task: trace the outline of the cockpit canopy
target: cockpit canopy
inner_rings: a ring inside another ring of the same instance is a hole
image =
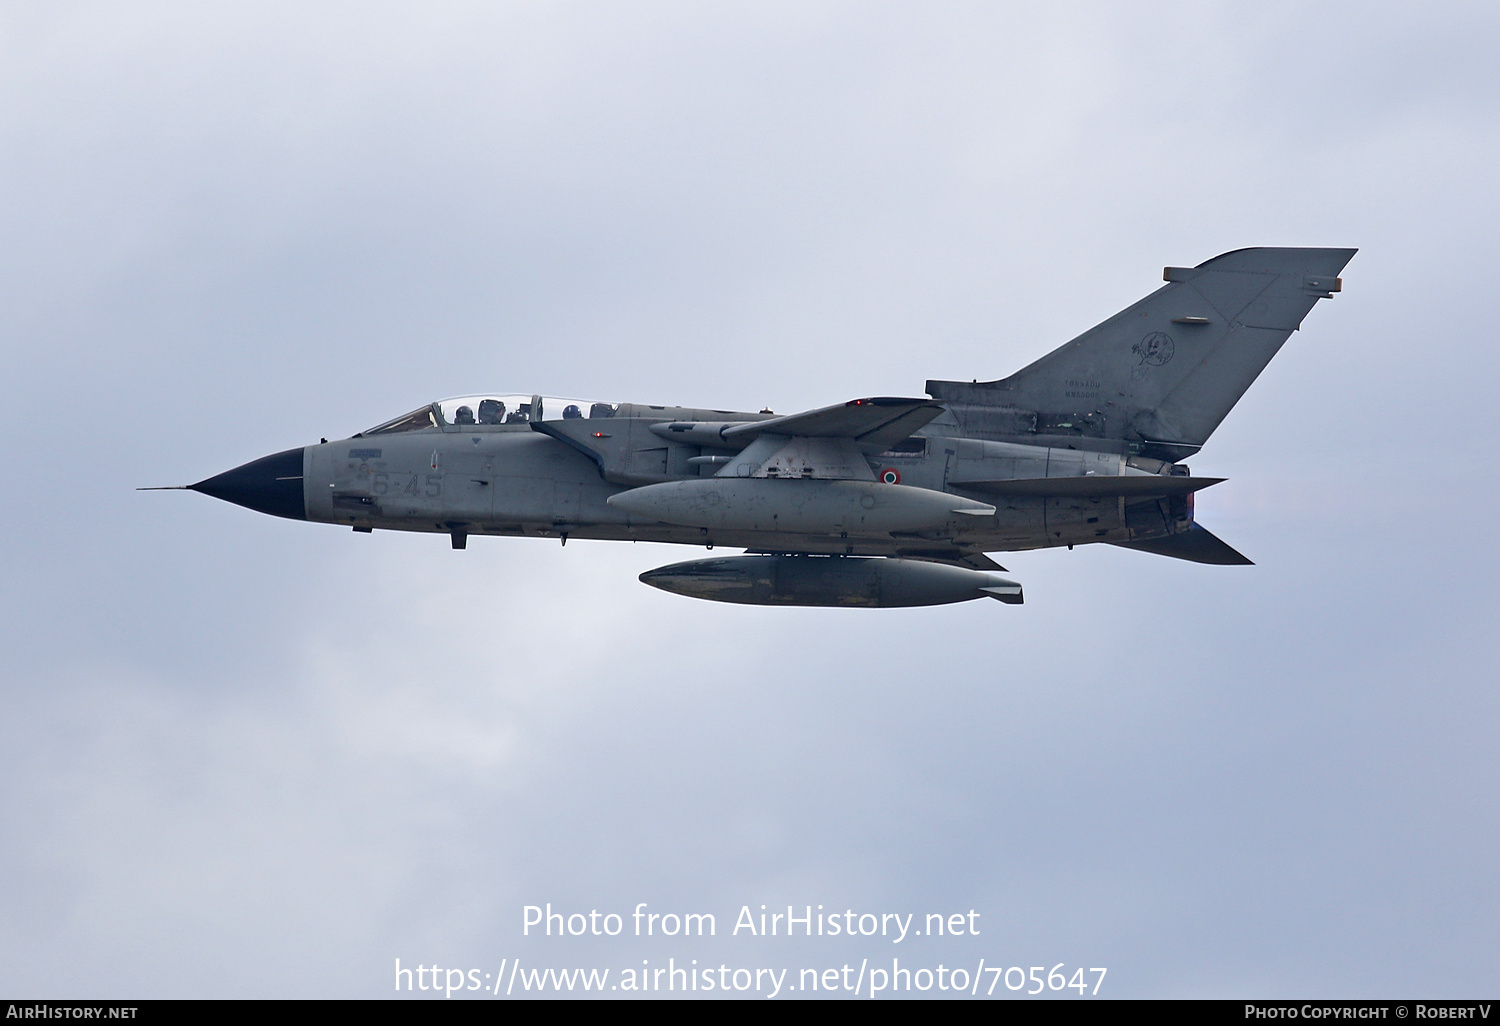
[[[619,405],[536,395],[476,395],[441,400],[362,432],[361,436],[439,428],[444,429],[473,428],[520,424],[543,420],[606,419],[616,415]]]

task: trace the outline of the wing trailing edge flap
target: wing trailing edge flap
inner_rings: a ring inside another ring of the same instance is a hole
[[[853,439],[863,452],[883,451],[904,440],[944,412],[945,406],[928,398],[871,397],[801,413],[726,428],[721,435],[726,442],[740,442],[769,435]]]
[[[1254,565],[1252,561],[1200,525],[1194,523],[1189,531],[1160,539],[1109,543],[1117,546],[1194,562],[1215,565]]]

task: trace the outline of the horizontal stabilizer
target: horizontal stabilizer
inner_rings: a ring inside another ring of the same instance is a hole
[[[739,444],[764,434],[794,436],[853,438],[864,448],[876,451],[885,449],[909,437],[945,411],[943,405],[926,398],[873,397],[853,400],[846,403],[797,414],[732,426],[721,432],[726,443]]]
[[[1161,539],[1110,543],[1122,547],[1199,563],[1218,565],[1253,565],[1253,562],[1195,522],[1189,531]]]
[[[985,481],[951,481],[952,485],[967,490],[976,490],[1005,495],[1086,498],[1124,496],[1129,497],[1145,497],[1185,495],[1222,482],[1223,478],[1179,476],[1134,475],[1130,476],[1086,476],[1067,478],[1040,478]]]

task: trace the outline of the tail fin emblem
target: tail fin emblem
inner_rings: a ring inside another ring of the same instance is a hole
[[[1169,362],[1175,354],[1175,346],[1171,337],[1163,332],[1152,332],[1132,347],[1132,352],[1140,357],[1140,365],[1162,366]]]

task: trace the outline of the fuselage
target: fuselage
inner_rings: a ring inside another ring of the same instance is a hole
[[[1194,456],[1315,305],[1339,292],[1352,249],[1259,247],[1230,251],[1192,267],[1167,266],[1155,291],[1003,379],[928,380],[925,398],[868,397],[788,415],[489,394],[437,401],[346,439],[283,451],[185,487],[274,515],[354,528],[448,534],[457,549],[471,536],[582,538],[744,548],[746,555],[687,561],[641,575],[646,584],[696,597],[753,604],[907,606],[990,598],[1020,603],[1020,586],[992,574],[1001,568],[986,553],[1103,542],[1200,564],[1247,565],[1252,561],[1194,522],[1193,494],[1221,479],[1192,477],[1179,461]]]
[[[771,415],[688,408],[551,402],[550,416],[519,419],[512,400],[509,421],[493,413],[498,400],[477,398],[440,402],[350,438],[286,451],[195,486],[198,490],[276,514],[370,531],[393,530],[449,534],[460,547],[469,536],[572,538],[647,541],[771,552],[952,558],[956,555],[1164,537],[1191,524],[1191,496],[1141,498],[1115,494],[1031,495],[997,491],[995,482],[1005,480],[1155,478],[1172,475],[1172,466],[1123,454],[954,436],[943,432],[945,417],[889,450],[857,453],[869,469],[864,490],[881,498],[911,489],[962,497],[993,508],[987,516],[956,512],[903,529],[836,522],[793,530],[716,521],[683,525],[631,514],[608,501],[617,494],[662,482],[723,479],[727,468],[746,447],[723,443],[721,425],[753,425]],[[775,468],[750,482],[775,494],[811,492],[789,481],[775,481]],[[473,417],[474,406],[490,405],[486,424]]]

